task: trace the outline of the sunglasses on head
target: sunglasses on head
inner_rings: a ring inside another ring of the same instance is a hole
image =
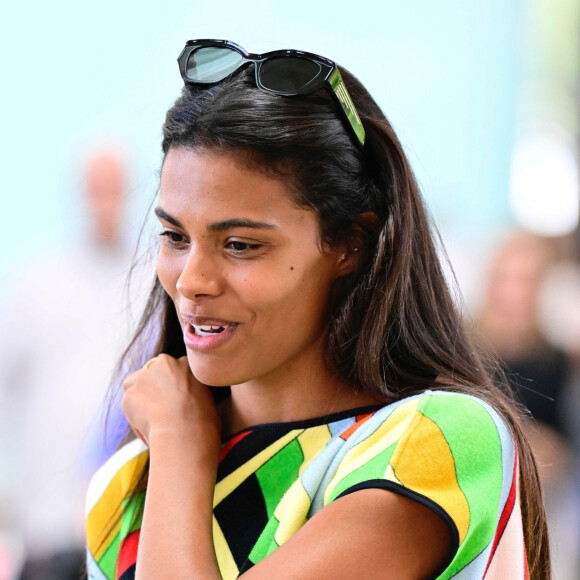
[[[338,103],[348,122],[348,126],[357,142],[362,147],[365,141],[365,132],[360,119],[337,66],[333,61],[317,55],[297,50],[281,50],[258,54],[249,53],[233,42],[222,40],[189,40],[178,58],[181,75],[185,83],[202,86],[219,82],[249,63],[254,63],[256,85],[261,89],[274,94],[284,96],[292,96],[310,93],[322,87],[329,88],[333,96]]]

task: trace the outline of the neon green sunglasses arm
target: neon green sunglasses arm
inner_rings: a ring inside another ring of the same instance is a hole
[[[350,95],[343,80],[338,67],[336,67],[328,82],[330,83],[332,89],[348,119],[357,138],[362,145],[364,145],[365,139],[365,131]]]

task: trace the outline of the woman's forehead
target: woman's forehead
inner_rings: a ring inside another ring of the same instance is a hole
[[[290,220],[298,223],[305,220],[317,223],[316,217],[312,211],[296,205],[294,189],[281,178],[255,169],[233,154],[202,150],[192,150],[181,147],[172,149],[167,154],[162,168],[159,205],[166,212],[172,215],[176,213],[203,215],[214,220],[238,218],[242,216],[261,221],[281,224]]]

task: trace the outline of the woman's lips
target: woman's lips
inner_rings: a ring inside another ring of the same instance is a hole
[[[200,352],[213,350],[221,346],[230,340],[238,327],[238,323],[221,320],[211,319],[186,319],[184,322],[184,341],[187,347]]]

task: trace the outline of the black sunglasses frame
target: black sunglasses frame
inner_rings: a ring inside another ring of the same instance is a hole
[[[347,90],[337,65],[334,61],[312,53],[296,50],[278,50],[260,54],[248,53],[244,48],[233,42],[225,40],[207,39],[200,39],[196,40],[189,40],[178,58],[178,62],[181,75],[185,83],[200,86],[211,86],[234,74],[252,62],[255,66],[255,81],[258,88],[274,94],[287,97],[308,94],[322,87],[329,88],[334,98],[339,105],[346,119],[349,130],[359,145],[364,146],[365,132],[353,102]],[[283,58],[285,57],[303,59],[313,62],[319,66],[319,72],[312,80],[295,91],[279,91],[263,85],[261,78],[261,68],[264,62],[274,58]],[[220,48],[232,50],[241,55],[244,59],[238,67],[217,81],[205,82],[189,78],[187,71],[187,65],[191,55],[203,48]]]

